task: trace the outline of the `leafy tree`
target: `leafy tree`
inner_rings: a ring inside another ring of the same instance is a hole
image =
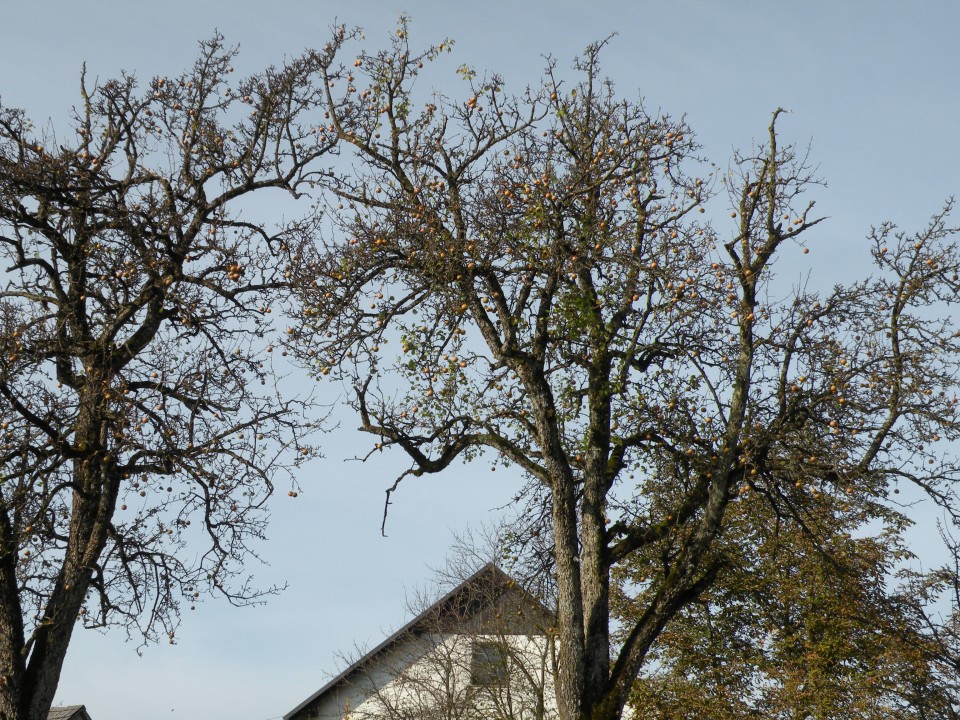
[[[6,264],[0,300],[0,448],[0,719],[22,720],[46,717],[76,622],[89,627],[122,626],[148,640],[174,633],[181,606],[212,593],[239,604],[258,600],[263,592],[250,584],[244,570],[266,521],[265,503],[278,473],[296,466],[314,451],[303,440],[312,431],[301,415],[307,403],[280,395],[267,354],[271,309],[285,294],[301,242],[297,224],[271,231],[240,212],[247,198],[273,188],[297,195],[311,179],[315,162],[331,148],[331,141],[312,132],[306,118],[321,97],[313,78],[335,50],[307,55],[233,84],[233,52],[216,37],[203,44],[195,66],[177,77],[157,77],[141,88],[133,76],[83,86],[69,134],[37,129],[20,109],[0,108],[0,251]]]
[[[765,144],[735,158],[724,182],[730,201],[731,228],[715,229],[700,215],[720,181],[700,160],[688,124],[619,97],[598,69],[601,45],[590,46],[575,67],[580,80],[567,86],[550,64],[542,89],[511,97],[500,78],[460,69],[467,87],[461,98],[416,95],[413,84],[446,44],[415,53],[402,24],[390,50],[359,56],[344,79],[329,78],[327,133],[338,136],[350,168],[325,180],[335,197],[329,217],[336,226],[304,273],[303,352],[318,374],[351,384],[362,430],[376,437],[375,449],[399,448],[412,462],[388,491],[388,504],[400,481],[481,456],[515,464],[529,476],[532,519],[517,531],[516,544],[537,543],[549,550],[556,578],[559,715],[565,720],[618,718],[655,642],[682,609],[701,595],[731,560],[721,537],[746,488],[763,496],[772,507],[798,516],[819,498],[846,497],[883,501],[895,483],[915,483],[952,512],[958,467],[942,443],[958,438],[956,389],[958,341],[948,321],[930,309],[955,302],[958,258],[945,211],[914,237],[883,224],[869,238],[878,275],[819,295],[775,281],[772,266],[781,255],[796,255],[820,221],[804,193],[818,184],[805,158],[778,140],[776,111]],[[658,558],[656,566],[630,590],[635,612],[619,637],[611,637],[611,573],[638,556]]]
[[[729,512],[727,528],[718,542],[728,547],[729,563],[711,587],[683,609],[655,642],[647,671],[637,681],[631,702],[638,716],[653,718],[848,718],[855,719],[957,717],[956,675],[938,658],[945,645],[918,623],[917,602],[921,597],[912,582],[898,590],[888,590],[899,567],[911,558],[901,539],[905,518],[885,507],[855,506],[847,498],[826,496],[796,517],[783,516],[759,493],[747,493]],[[631,569],[618,568],[619,582],[636,585],[658,560],[634,558]],[[633,600],[614,601],[615,613],[628,621],[633,613]],[[875,524],[884,517],[887,527],[878,535],[863,534],[869,523]]]

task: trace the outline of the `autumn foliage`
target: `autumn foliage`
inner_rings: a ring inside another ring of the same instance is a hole
[[[781,139],[782,111],[776,111],[761,144],[733,158],[728,173],[703,162],[688,124],[619,96],[598,68],[602,45],[590,46],[576,64],[572,83],[551,62],[541,87],[513,96],[501,79],[462,68],[463,90],[454,96],[417,94],[413,83],[446,49],[445,43],[416,54],[402,25],[390,50],[362,55],[328,83],[326,134],[337,137],[350,167],[323,180],[331,201],[320,258],[305,269],[300,351],[318,374],[345,381],[364,430],[374,436],[374,449],[398,449],[411,463],[388,491],[388,502],[404,480],[476,458],[516,465],[530,478],[528,511],[515,529],[513,555],[536,554],[556,580],[559,711],[564,720],[617,718],[660,639],[682,612],[737,566],[736,556],[758,518],[783,518],[795,532],[828,533],[825,558],[846,562],[829,524],[811,522],[834,507],[857,508],[851,527],[896,521],[888,512],[893,489],[909,484],[955,513],[954,483],[960,470],[945,445],[957,437],[957,338],[944,311],[956,300],[958,256],[945,210],[913,236],[881,225],[863,247],[876,264],[874,274],[819,294],[773,274],[780,256],[799,257],[824,234],[810,194],[820,186],[806,157]],[[613,597],[627,612],[616,638],[611,635]]]
[[[309,403],[280,393],[265,349],[272,329],[271,306],[283,300],[304,236],[298,224],[273,229],[240,213],[245,198],[274,190],[297,195],[309,183],[315,163],[332,145],[314,135],[304,119],[320,99],[313,79],[328,56],[310,54],[251,78],[233,80],[233,52],[216,36],[204,44],[195,65],[183,74],[139,83],[132,75],[91,85],[85,78],[70,130],[56,134],[36,128],[21,110],[0,107],[0,255],[5,263],[0,308],[0,715],[8,720],[46,717],[74,626],[121,626],[143,639],[174,638],[179,612],[209,595],[222,595],[237,603],[253,602],[270,590],[251,585],[246,567],[266,526],[265,502],[277,480],[314,452],[306,440],[317,417],[304,417]]]

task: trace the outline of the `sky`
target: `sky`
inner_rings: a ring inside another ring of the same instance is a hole
[[[830,217],[810,239],[813,278],[822,285],[869,273],[865,237],[871,226],[890,219],[907,230],[917,229],[952,195],[960,193],[960,144],[954,135],[960,104],[954,81],[960,58],[954,34],[960,23],[960,5],[950,0],[891,1],[877,0],[728,0],[540,2],[530,0],[334,2],[322,0],[167,0],[163,3],[134,0],[3,2],[0,17],[0,102],[25,109],[34,120],[62,128],[71,106],[77,104],[80,68],[86,62],[88,76],[106,79],[127,70],[142,78],[178,72],[192,64],[198,41],[218,30],[240,48],[237,73],[255,72],[325,42],[333,22],[362,27],[367,49],[383,47],[401,12],[411,16],[413,45],[453,39],[455,61],[502,74],[509,90],[537,83],[549,55],[564,68],[585,45],[614,34],[603,56],[604,68],[621,94],[689,120],[709,158],[725,166],[733,151],[763,139],[772,111],[781,106],[791,112],[779,122],[781,137],[806,147],[828,187],[815,193],[819,212]],[[374,645],[406,618],[405,597],[428,582],[449,553],[455,535],[494,521],[522,482],[518,475],[477,466],[405,483],[392,508],[386,538],[379,531],[385,489],[406,465],[400,455],[379,457],[367,464],[349,460],[367,447],[348,411],[333,409],[337,428],[321,439],[326,456],[303,469],[299,498],[275,497],[269,541],[260,547],[264,565],[249,564],[262,585],[287,584],[287,589],[262,607],[237,608],[211,601],[184,617],[175,644],[138,648],[120,633],[76,632],[64,669],[56,704],[85,704],[94,720],[204,718],[208,720],[265,720],[282,716],[319,688],[357,646]],[[458,81],[452,76],[427,77],[439,89]]]

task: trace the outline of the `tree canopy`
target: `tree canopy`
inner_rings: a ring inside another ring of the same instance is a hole
[[[951,646],[927,628],[922,607],[929,610],[931,597],[917,586],[932,581],[942,591],[948,578],[938,572],[924,578],[902,576],[913,558],[903,540],[904,518],[887,509],[863,507],[844,496],[823,496],[796,518],[778,512],[763,496],[750,492],[731,508],[724,534],[719,541],[729,562],[713,585],[683,609],[656,640],[649,663],[635,685],[631,703],[638,716],[653,718],[848,718],[855,719],[957,717],[957,675],[944,656]],[[656,556],[634,558],[629,566],[616,569],[617,582],[631,588],[658,563]],[[627,594],[614,599],[615,614],[629,624],[636,604]],[[869,527],[882,525],[880,533],[869,534]]]
[[[83,85],[69,133],[38,130],[23,111],[0,107],[0,251],[6,263],[0,308],[0,718],[42,718],[51,703],[74,624],[123,626],[147,639],[174,636],[179,610],[209,592],[242,604],[261,597],[243,568],[265,526],[265,501],[280,473],[311,457],[309,400],[284,396],[271,367],[275,313],[294,290],[303,310],[283,335],[317,377],[342,381],[374,450],[399,449],[411,463],[387,491],[387,506],[404,481],[475,459],[518,466],[530,482],[517,496],[527,510],[512,530],[512,553],[550,576],[556,596],[557,700],[561,720],[614,720],[631,700],[646,712],[751,716],[762,701],[783,714],[815,695],[819,715],[949,712],[959,655],[955,620],[935,622],[923,601],[960,586],[955,569],[909,580],[915,598],[882,586],[905,552],[898,539],[909,517],[894,495],[909,485],[958,521],[957,395],[960,336],[950,320],[960,275],[950,201],[916,234],[879,224],[866,240],[874,272],[821,293],[774,274],[776,263],[803,257],[825,231],[811,196],[821,185],[807,156],[780,138],[784,111],[776,109],[762,142],[733,158],[727,171],[707,162],[688,123],[620,95],[601,73],[602,42],[576,59],[572,81],[550,60],[540,86],[512,95],[501,78],[460,67],[460,95],[424,94],[414,83],[450,49],[447,42],[416,52],[403,20],[389,48],[338,64],[354,34],[338,28],[328,45],[241,81],[231,81],[233,53],[218,35],[204,44],[192,70],[140,86],[133,76]],[[248,198],[274,189],[296,198],[314,190],[323,210],[272,229],[249,216]],[[716,689],[709,708],[688,703],[691,672]],[[853,696],[872,684],[869,707]]]
[[[957,337],[947,313],[956,300],[958,259],[946,207],[915,235],[879,225],[864,245],[875,263],[875,273],[820,294],[774,277],[778,258],[803,257],[821,222],[809,193],[820,185],[807,157],[780,139],[781,110],[775,112],[763,143],[733,158],[728,173],[704,162],[688,123],[620,96],[599,70],[602,43],[586,48],[569,83],[551,62],[541,87],[512,96],[501,79],[461,68],[464,90],[458,97],[418,95],[413,84],[447,44],[415,53],[402,24],[390,49],[360,56],[328,83],[326,134],[338,137],[346,163],[323,182],[334,196],[319,257],[301,274],[306,306],[296,340],[317,374],[347,382],[362,430],[375,436],[374,448],[402,450],[412,463],[388,491],[388,502],[401,481],[479,457],[518,465],[529,478],[530,513],[514,541],[547,557],[556,579],[559,717],[600,720],[619,716],[655,644],[674,620],[736,562],[735,525],[749,505],[816,533],[815,517],[829,517],[829,503],[854,505],[884,520],[893,489],[912,483],[955,517],[958,464],[944,444],[957,439]],[[645,572],[617,586],[617,600],[632,608],[618,637],[611,636],[611,578],[639,558],[651,559]],[[726,201],[730,222],[718,223],[715,208]]]
[[[179,611],[207,594],[222,595],[236,603],[255,601],[264,591],[251,584],[245,566],[263,535],[266,499],[281,474],[315,452],[307,442],[316,417],[303,417],[310,401],[283,397],[270,364],[271,307],[282,300],[305,237],[296,223],[272,230],[243,211],[246,197],[273,189],[296,195],[310,182],[315,163],[333,144],[314,133],[305,119],[322,97],[313,79],[330,54],[309,54],[255,76],[233,81],[233,52],[218,35],[203,44],[195,66],[178,76],[155,78],[141,86],[132,74],[91,85],[85,78],[69,132],[33,126],[24,111],[0,107],[0,254],[5,262],[0,307],[0,718],[32,720],[47,715],[75,623],[96,627],[119,625],[144,638],[174,637]]]

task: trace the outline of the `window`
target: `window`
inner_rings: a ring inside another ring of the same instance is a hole
[[[508,654],[503,644],[495,642],[475,642],[472,647],[471,670],[471,684],[478,686],[495,686],[507,684],[509,676]]]

